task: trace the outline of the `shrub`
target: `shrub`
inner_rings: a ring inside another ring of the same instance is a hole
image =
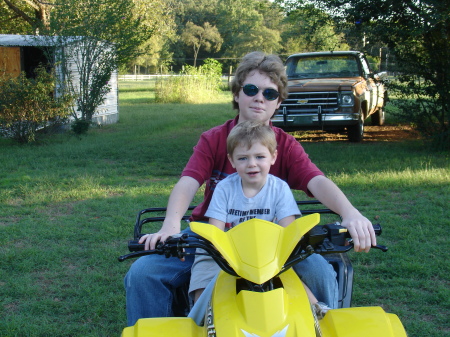
[[[37,67],[35,78],[27,78],[23,71],[17,78],[0,77],[0,132],[2,135],[13,139],[20,143],[26,143],[35,141],[35,136],[38,129],[46,127],[53,123],[60,123],[68,117],[71,100],[68,96],[57,98],[54,97],[55,85],[55,76],[49,73],[42,67]]]
[[[449,127],[450,112],[448,108],[449,104],[446,100],[445,95],[436,91],[437,87],[433,85],[428,81],[413,75],[401,75],[399,81],[395,81],[390,84],[390,90],[398,99],[392,102],[399,109],[393,114],[403,122],[410,123],[414,128],[420,132],[424,139],[429,140],[432,147],[438,150],[450,150],[450,125]]]
[[[202,103],[211,101],[221,89],[221,81],[222,69],[221,65],[218,61],[211,59],[207,59],[202,66],[198,67],[186,66],[184,71],[178,76],[171,76],[167,78],[159,79],[156,84],[155,96],[156,102],[165,103]]]

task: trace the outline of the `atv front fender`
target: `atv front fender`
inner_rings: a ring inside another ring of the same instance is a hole
[[[198,327],[191,318],[183,317],[171,317],[167,318],[147,318],[139,319],[135,325],[124,329],[122,333],[122,337],[172,337],[176,336],[191,337],[200,337],[205,336],[204,327]]]
[[[330,337],[381,337],[407,337],[405,330],[397,315],[387,313],[380,307],[355,307],[353,308],[347,308],[330,310],[320,322],[320,326],[323,336]]]

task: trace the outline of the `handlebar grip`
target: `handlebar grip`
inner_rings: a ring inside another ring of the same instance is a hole
[[[375,235],[378,236],[382,234],[382,229],[380,224],[373,224],[373,228],[375,232]]]
[[[130,240],[128,243],[128,248],[130,252],[143,251],[145,247],[145,245],[143,244],[139,244],[139,240]]]
[[[372,226],[374,230],[376,236],[380,236],[382,233],[382,228],[380,224],[372,224]],[[351,238],[350,232],[348,230],[345,235],[347,238]],[[337,223],[339,226],[338,228],[344,228],[345,227],[340,227],[340,224],[341,223]]]

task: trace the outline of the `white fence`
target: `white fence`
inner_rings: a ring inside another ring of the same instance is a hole
[[[171,74],[157,75],[159,74],[147,75],[140,74],[132,75],[134,74],[130,74],[126,75],[119,75],[118,77],[118,81],[132,81],[155,80],[158,78],[176,76],[193,76],[191,75],[187,75]],[[231,81],[234,76],[230,75],[222,75],[222,80],[227,82],[228,83]]]
[[[119,80],[124,81],[130,81],[153,80],[156,78],[161,77],[176,76],[178,75],[147,75],[139,74],[133,75],[119,75],[118,78]]]

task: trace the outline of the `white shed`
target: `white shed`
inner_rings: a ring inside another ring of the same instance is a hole
[[[50,39],[46,37],[22,35],[10,35],[0,34],[0,75],[5,73],[14,76],[18,76],[23,70],[28,76],[32,76],[34,70],[40,63],[44,64],[53,63],[54,65],[54,60],[48,60],[46,55],[40,47],[51,47]],[[107,94],[104,103],[96,109],[96,113],[93,117],[93,122],[99,124],[110,124],[115,123],[119,120],[118,101],[118,73],[116,69],[112,74],[109,83],[111,89]],[[73,78],[74,82],[80,79],[76,67],[72,67]],[[57,79],[62,75],[58,73],[58,67],[56,67]]]

